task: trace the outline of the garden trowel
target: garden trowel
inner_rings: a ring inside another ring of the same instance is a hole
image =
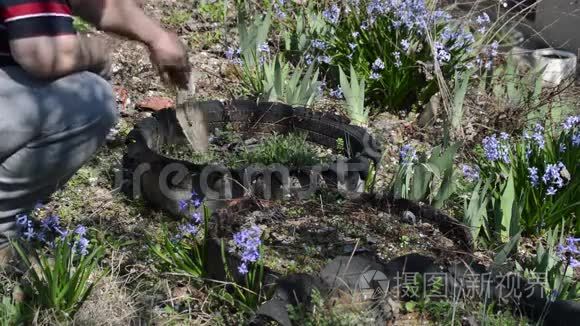
[[[208,141],[209,137],[207,117],[207,112],[200,106],[198,101],[196,101],[196,83],[200,77],[200,73],[191,71],[188,88],[187,90],[178,89],[175,103],[176,117],[187,139],[194,151],[201,153],[205,153],[208,149]]]

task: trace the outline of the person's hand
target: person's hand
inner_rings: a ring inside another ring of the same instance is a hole
[[[149,45],[151,60],[158,70],[163,81],[169,83],[182,89],[187,89],[188,87],[191,68],[189,64],[186,47],[174,33],[166,32]]]

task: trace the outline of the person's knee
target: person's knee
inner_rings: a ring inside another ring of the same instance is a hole
[[[119,119],[115,95],[110,83],[96,74],[85,72],[86,76],[85,78],[91,81],[92,86],[94,90],[94,96],[95,100],[94,105],[96,106],[97,114],[99,114],[101,119],[101,125],[105,132],[107,133],[117,124]]]
[[[57,126],[64,124],[64,129],[75,128],[89,125],[100,130],[99,134],[107,133],[118,122],[118,115],[115,97],[111,84],[99,76],[90,72],[85,71],[61,78],[53,83],[46,91],[46,98],[53,99],[49,105],[55,105],[48,110],[54,114],[50,116],[55,120],[52,125]],[[61,111],[61,115],[56,113]]]

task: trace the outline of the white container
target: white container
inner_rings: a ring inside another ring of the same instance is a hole
[[[535,67],[539,70],[545,67],[545,69],[542,76],[544,81],[551,86],[556,86],[562,83],[565,79],[576,76],[577,57],[572,53],[565,51],[548,48],[546,49],[541,49],[533,51],[532,55]]]

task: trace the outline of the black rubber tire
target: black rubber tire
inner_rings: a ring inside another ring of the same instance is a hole
[[[342,183],[348,191],[355,191],[366,179],[372,161],[377,167],[382,155],[380,147],[364,128],[348,124],[348,120],[336,115],[319,113],[303,108],[296,108],[278,103],[258,103],[250,101],[237,100],[227,103],[212,101],[198,103],[207,113],[208,124],[211,130],[221,128],[230,123],[238,124],[241,130],[264,132],[276,131],[282,133],[299,131],[307,133],[307,140],[336,150],[338,139],[343,138],[345,145],[343,155],[351,158],[344,162],[349,167],[341,172],[336,163],[324,167],[320,176],[331,186]],[[142,195],[149,202],[174,214],[179,215],[178,198],[183,197],[186,192],[193,190],[203,197],[205,194],[201,187],[196,187],[196,179],[205,167],[187,162],[169,158],[157,153],[163,144],[185,144],[186,139],[178,123],[174,110],[163,110],[139,122],[129,134],[126,141],[127,152],[124,158],[125,183],[124,191],[134,197]],[[174,163],[178,163],[187,169],[187,175],[179,179],[172,175],[171,190],[174,194],[167,196],[155,188],[160,180],[162,168]],[[246,168],[234,170],[228,169],[224,173],[229,173],[235,181],[231,184],[233,198],[244,195],[244,189],[234,186],[244,179]],[[319,171],[316,167],[304,166],[290,171],[302,176],[302,180],[313,171]],[[215,172],[213,179],[217,183],[209,186],[213,189],[225,188],[223,184],[218,184],[222,174]],[[145,164],[149,166],[148,171],[135,177],[134,171]],[[273,180],[273,188],[282,184],[277,180]]]

